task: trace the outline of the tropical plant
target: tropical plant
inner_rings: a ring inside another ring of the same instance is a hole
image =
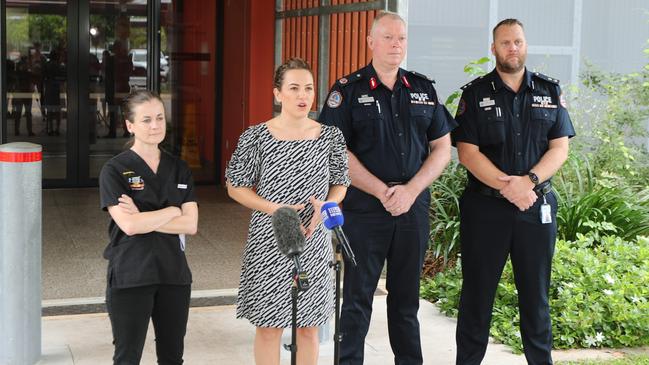
[[[601,244],[595,245],[592,236],[581,236],[574,242],[560,240],[557,243],[553,266],[552,283],[549,296],[555,348],[644,346],[649,345],[649,294],[649,238],[641,237],[630,242],[614,236],[601,237]],[[511,264],[507,262],[497,291],[491,324],[491,335],[497,340],[510,346],[517,351],[523,350],[519,330],[518,295],[515,285]],[[461,289],[461,263],[431,278],[424,279],[421,286],[421,296],[436,303],[442,312],[456,317]]]

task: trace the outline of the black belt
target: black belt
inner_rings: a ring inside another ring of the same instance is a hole
[[[390,182],[385,182],[385,183],[388,187],[392,187],[398,185],[403,185],[408,183],[408,181],[388,181]]]
[[[493,197],[500,198],[504,199],[505,197],[496,189],[494,189],[481,183],[469,182],[466,188],[471,191],[477,192],[483,195]],[[540,184],[533,189],[535,192],[541,196],[545,195],[552,191],[552,186],[550,181],[547,181]]]

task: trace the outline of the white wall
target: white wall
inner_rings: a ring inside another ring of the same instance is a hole
[[[403,0],[408,2],[408,18],[409,40],[407,68],[423,73],[437,81],[436,86],[442,100],[470,80],[463,72],[464,65],[470,61],[489,55],[492,28],[500,20],[511,17],[519,19],[524,23],[529,46],[527,66],[531,69],[535,69],[561,80],[563,85],[576,82],[585,59],[609,71],[627,73],[638,70],[649,62],[647,56],[642,52],[647,46],[646,42],[649,38],[649,0],[459,0],[453,1]]]

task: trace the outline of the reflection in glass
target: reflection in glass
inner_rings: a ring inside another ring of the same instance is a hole
[[[32,3],[26,6],[24,1],[6,0],[6,16],[2,21],[5,28],[7,57],[5,63],[7,86],[7,122],[8,142],[25,141],[41,144],[43,148],[43,178],[48,179],[64,179],[66,175],[66,144],[67,122],[66,110],[67,88],[67,51],[66,47],[67,27],[66,17],[67,5],[64,1],[45,4]]]
[[[122,4],[108,2],[101,0],[90,0],[90,22],[88,31],[90,38],[89,60],[90,78],[89,97],[90,145],[89,168],[91,178],[97,178],[101,167],[109,159],[123,150],[129,137],[121,110],[121,103],[133,88],[145,88],[147,84],[147,33],[146,2]]]

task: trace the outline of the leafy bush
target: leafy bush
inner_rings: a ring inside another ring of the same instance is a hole
[[[464,189],[466,182],[466,171],[457,161],[452,161],[449,165],[444,173],[431,185],[431,205],[430,209],[431,229],[431,242],[429,250],[432,252],[434,258],[442,257],[445,263],[449,258],[454,257],[459,245],[459,226],[460,222],[459,207],[459,199]]]
[[[646,189],[637,193],[627,190],[623,190],[615,186],[599,185],[592,190],[581,194],[572,199],[567,196],[561,198],[557,217],[559,238],[566,240],[574,240],[583,235],[587,234],[598,243],[603,235],[616,235],[627,241],[633,241],[637,235],[649,236],[649,190]]]
[[[649,255],[649,238],[641,237],[631,242],[626,242],[619,237],[603,236],[601,244],[595,246],[592,237],[582,236],[575,242],[559,240],[556,245],[550,294],[550,302],[555,348],[594,347],[623,347],[649,345]],[[491,335],[497,340],[510,346],[517,351],[522,351],[519,329],[520,318],[517,307],[517,296],[511,266],[508,261],[497,291],[492,320]],[[442,312],[448,315],[457,316],[461,285],[461,264],[422,282],[421,296],[436,303]]]

